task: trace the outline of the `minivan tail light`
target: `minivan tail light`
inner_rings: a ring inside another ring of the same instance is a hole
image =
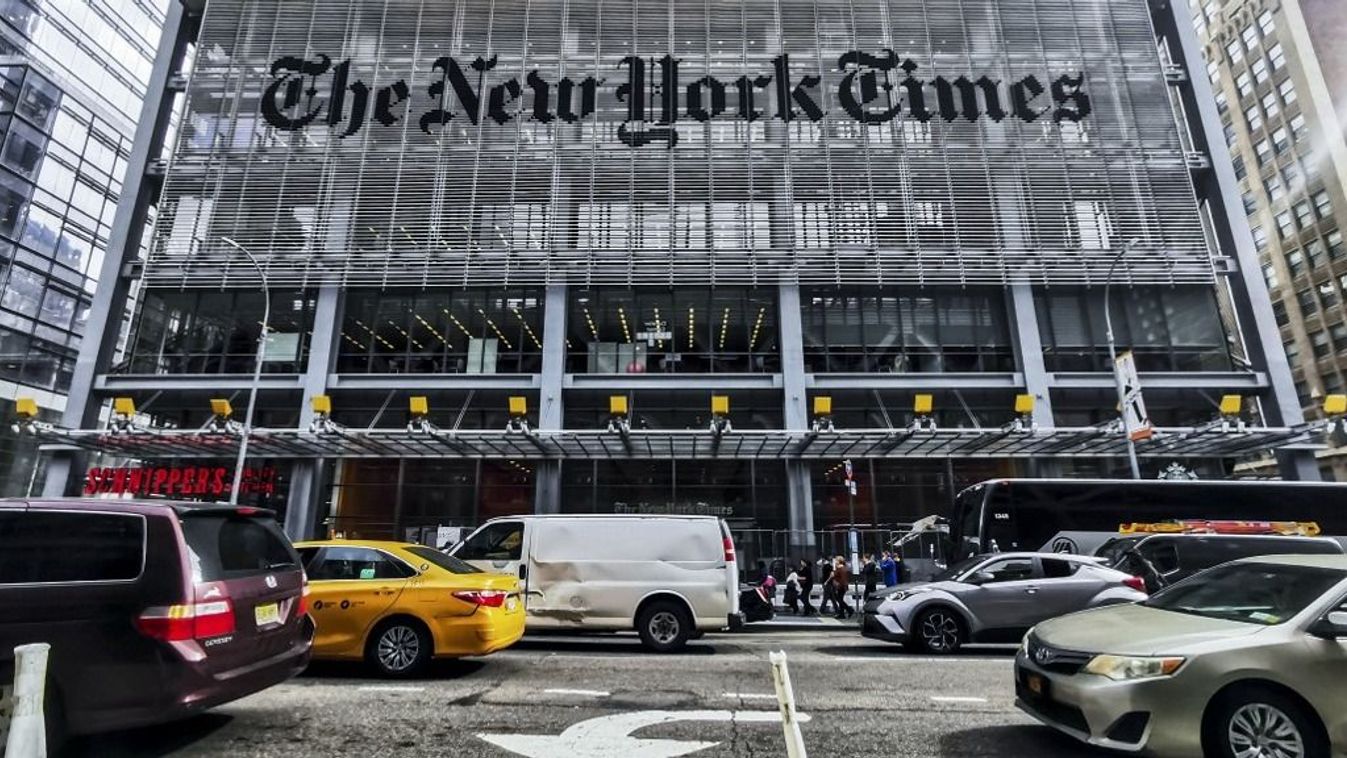
[[[724,561],[728,563],[736,561],[734,545],[732,538],[728,536],[723,538]]]
[[[478,591],[457,591],[452,593],[455,598],[483,607],[502,607],[509,593],[499,590],[482,590]]]
[[[302,616],[308,613],[309,609],[309,604],[310,588],[306,572],[302,574],[302,588],[297,607],[296,617]]]
[[[1139,592],[1148,593],[1144,579],[1138,576],[1128,576],[1123,580],[1123,584]]]
[[[194,599],[206,601],[147,608],[137,617],[135,623],[141,633],[154,639],[170,642],[217,637],[233,633],[235,629],[235,618],[232,602],[219,582],[197,585],[194,589]]]

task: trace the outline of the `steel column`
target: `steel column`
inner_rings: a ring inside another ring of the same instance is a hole
[[[539,405],[538,428],[542,430],[563,429],[563,387],[567,352],[566,347],[567,287],[563,285],[551,285],[546,288],[543,329],[543,351]],[[538,462],[535,471],[535,513],[560,513],[561,462],[557,460],[543,460]]]
[[[803,330],[799,288],[795,285],[779,285],[778,290],[782,380],[783,390],[783,417],[785,430],[807,430],[810,425],[806,378],[803,356]],[[788,527],[793,535],[800,535],[806,542],[789,545],[793,554],[803,555],[812,548],[813,519],[812,488],[809,462],[798,460],[787,460],[785,464],[787,477],[787,511]]]
[[[340,319],[341,290],[335,287],[323,287],[318,292],[306,369],[302,376],[303,392],[300,413],[300,428],[308,428],[314,418],[311,401],[314,396],[326,394],[328,378],[334,366]],[[291,467],[290,487],[284,525],[287,533],[294,541],[316,537],[316,514],[320,493],[324,463],[323,459],[313,460],[295,460]]]

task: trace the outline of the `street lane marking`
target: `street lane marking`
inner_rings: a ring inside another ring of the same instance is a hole
[[[590,690],[582,689],[552,688],[544,689],[544,693],[555,694],[573,695],[595,697],[608,697],[611,693],[607,691]]]
[[[713,747],[720,743],[679,739],[653,739],[632,737],[630,733],[646,727],[677,722],[713,722],[745,724],[780,723],[781,716],[778,711],[738,711],[707,710],[703,711],[643,711],[620,713],[593,718],[570,725],[560,735],[477,733],[478,738],[512,753],[530,758],[553,758],[560,756],[577,758],[673,758]],[[801,723],[810,721],[809,714],[797,713],[795,718]]]
[[[966,696],[931,696],[930,699],[935,702],[960,703],[988,703],[987,698]]]
[[[360,686],[358,691],[377,692],[401,692],[416,693],[423,692],[426,688],[415,686],[383,685]]]
[[[892,657],[870,656],[832,656],[829,660],[849,662],[941,662],[992,662],[1014,664],[1014,658],[982,658],[935,656],[898,656]]]
[[[777,695],[770,693],[735,693],[727,692],[721,695],[726,698],[751,699],[775,700]]]

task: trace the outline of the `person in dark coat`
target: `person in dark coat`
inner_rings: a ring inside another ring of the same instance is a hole
[[[812,567],[807,559],[801,559],[796,573],[798,574],[800,591],[799,593],[803,608],[803,612],[805,616],[811,616],[815,614],[815,609],[811,606],[810,594],[814,585]]]
[[[831,601],[835,607],[832,583],[830,579],[833,571],[833,564],[831,560],[825,557],[821,557],[818,562],[819,570],[819,582],[822,587],[822,597],[819,609],[820,614],[827,613]]]
[[[837,612],[836,617],[840,620],[853,616],[855,612],[850,606],[846,599],[851,579],[851,573],[844,558],[839,556],[832,571],[831,580],[835,600],[837,604]]]
[[[861,571],[861,576],[864,583],[864,599],[867,600],[876,593],[880,575],[880,569],[873,556],[868,555],[864,557],[864,562]]]

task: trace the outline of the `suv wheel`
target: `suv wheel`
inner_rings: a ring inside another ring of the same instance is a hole
[[[1320,729],[1314,719],[1299,703],[1275,691],[1252,687],[1236,689],[1215,706],[1214,718],[1209,722],[1208,739],[1217,756],[1224,758],[1243,758],[1247,756],[1267,756],[1271,758],[1327,758],[1328,750]]]
[[[917,617],[912,633],[916,649],[933,654],[951,654],[958,651],[964,640],[963,622],[956,612],[951,609],[941,606],[926,610]]]
[[[395,677],[411,676],[424,669],[431,657],[434,643],[431,637],[422,625],[407,619],[394,619],[380,624],[371,635],[367,651],[367,661],[384,676]]]
[[[646,606],[637,621],[637,630],[643,643],[647,648],[656,652],[674,652],[682,649],[693,632],[691,622],[684,611],[678,604],[667,601],[658,601]]]

